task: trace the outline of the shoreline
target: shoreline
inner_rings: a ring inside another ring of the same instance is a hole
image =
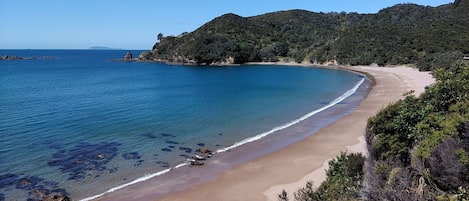
[[[369,91],[370,81],[365,75],[353,73],[361,79],[355,85],[355,86],[327,104],[308,113],[298,118],[275,127],[268,131],[241,140],[227,147],[214,150],[214,153],[224,153],[222,154],[215,154],[209,161],[204,161],[205,165],[199,169],[199,167],[170,168],[162,174],[154,173],[145,174],[134,181],[118,186],[112,188],[103,193],[98,194],[90,197],[82,198],[82,200],[92,200],[96,199],[113,200],[130,200],[136,198],[120,198],[144,190],[148,187],[156,186],[153,191],[148,193],[148,197],[160,197],[187,189],[194,185],[208,181],[212,178],[216,177],[220,173],[261,156],[271,153],[303,139],[321,128],[326,126],[338,119],[353,111]],[[201,178],[197,178],[198,175],[205,175]],[[149,200],[138,197],[138,200]],[[179,182],[179,185],[174,185],[174,182]],[[179,176],[184,174],[184,179]]]
[[[340,136],[333,137],[334,140],[328,142],[327,136],[323,136],[324,131],[356,113],[360,111],[364,101],[370,99],[372,91],[376,91],[376,85],[365,97],[356,109],[352,113],[342,117],[337,121],[323,128],[306,138],[281,149],[265,155],[259,154],[252,160],[246,162],[241,161],[233,167],[224,170],[220,169],[216,170],[212,175],[201,175],[204,179],[193,178],[191,181],[194,185],[184,189],[179,189],[175,191],[182,191],[163,196],[162,200],[227,200],[227,198],[234,200],[276,200],[277,194],[288,185],[292,189],[296,189],[302,187],[307,181],[312,180],[319,186],[321,179],[321,174],[325,176],[324,167],[329,159],[333,158],[339,153],[338,148],[341,150],[346,147],[357,144],[359,136],[355,135],[354,138],[347,137],[347,141],[335,139]],[[136,198],[147,200],[154,200],[157,198],[150,192],[158,187],[158,183],[146,182],[139,187],[141,188],[131,187],[124,192],[135,194]],[[369,74],[368,70],[360,69],[357,73],[366,74],[371,81],[375,82],[373,73]],[[339,69],[357,72],[357,67],[342,67],[334,66],[328,68]],[[120,200],[112,193],[101,198],[107,200]],[[356,145],[354,149],[362,152],[365,146],[361,145]],[[214,160],[213,163],[219,163],[226,159],[226,156]],[[302,64],[295,66],[303,66],[310,67],[313,65]],[[394,99],[398,100],[403,92],[397,95]],[[262,63],[262,65],[276,65],[273,63]],[[340,144],[334,143],[337,140],[342,142]],[[228,160],[238,160],[235,158],[228,158]],[[306,150],[310,150],[313,149],[312,154]],[[286,63],[285,65],[292,65],[292,63]],[[177,170],[173,175],[179,174]],[[297,171],[293,169],[301,169],[301,171]],[[330,145],[325,148],[324,145]],[[312,156],[313,160],[309,161]],[[366,127],[366,119],[364,122]],[[363,122],[359,125],[363,126]],[[276,192],[278,187],[280,190]],[[311,146],[311,143],[316,146]]]

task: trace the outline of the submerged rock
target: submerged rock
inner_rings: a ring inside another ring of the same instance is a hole
[[[48,166],[59,166],[61,171],[70,175],[69,180],[80,180],[85,178],[88,172],[98,172],[106,170],[106,164],[110,161],[117,155],[119,143],[112,142],[108,143],[103,142],[98,144],[84,143],[79,144],[69,150],[61,150],[53,155],[53,159],[48,161]]]
[[[46,181],[42,178],[34,176],[26,176],[19,178],[17,175],[9,173],[9,174],[0,175],[0,182],[1,188],[5,188],[13,185],[16,189],[28,191],[28,196],[27,200],[30,201],[65,201],[70,200],[66,191],[66,190],[58,188],[58,182],[50,181]],[[5,200],[5,195],[0,194],[0,201]]]
[[[54,192],[47,189],[41,188],[39,188],[29,193],[28,201],[69,201],[71,200],[67,195],[63,194],[60,192]]]
[[[18,176],[14,174],[8,173],[9,174],[0,175],[0,189],[3,188],[7,188],[5,187],[11,186],[15,184],[19,177]]]
[[[149,138],[152,139],[158,138],[153,134],[151,133],[145,133],[141,135],[147,137]]]
[[[128,153],[124,153],[122,156],[124,159],[129,160],[139,159],[142,157],[136,152],[132,152]]]
[[[170,166],[171,165],[167,162],[162,161],[158,161],[155,163],[161,165],[159,166],[165,168],[169,168]]]
[[[173,138],[177,136],[171,134],[165,133],[161,133],[159,134],[163,137],[172,137]]]
[[[169,140],[167,141],[166,142],[166,143],[171,144],[175,144],[176,145],[180,143],[173,141]]]
[[[44,181],[44,179],[33,176],[31,177],[24,177],[18,180],[17,179],[16,185],[16,189],[31,190],[35,189],[40,182]]]
[[[134,163],[134,166],[139,167],[137,166],[141,166],[141,165],[144,161],[145,160],[141,160],[141,156],[136,152],[131,152],[129,153],[125,153],[122,155],[124,159],[129,160],[139,160]]]
[[[179,147],[179,150],[184,151],[186,153],[191,153],[192,151],[192,149],[191,148],[183,147]]]

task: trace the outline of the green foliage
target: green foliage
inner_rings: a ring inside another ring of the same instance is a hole
[[[280,201],[289,201],[288,195],[286,191],[284,189],[280,195],[279,193],[277,200]]]
[[[294,197],[296,201],[317,201],[321,200],[320,195],[319,193],[314,191],[312,182],[307,182],[307,184],[302,188],[298,190],[298,191],[294,193]]]
[[[326,172],[327,178],[316,191],[313,188],[313,182],[308,182],[305,186],[293,194],[296,201],[301,201],[344,200],[352,200],[357,198],[358,191],[360,190],[364,171],[363,170],[364,162],[365,158],[359,153],[348,154],[343,152],[338,156],[329,162],[329,168]],[[280,201],[284,201],[288,200],[288,196],[284,190],[282,193],[278,195]]]
[[[420,71],[431,71],[440,68],[447,68],[452,65],[455,61],[461,60],[464,56],[463,52],[457,51],[453,51],[451,52],[440,52],[426,55],[421,59],[417,62],[417,67],[418,67]]]
[[[408,163],[410,159],[409,152],[411,146],[420,136],[415,134],[418,132],[416,125],[427,116],[429,108],[422,104],[421,105],[421,100],[412,95],[410,95],[403,99],[389,106],[373,117],[368,120],[368,133],[367,137],[369,144],[371,144],[375,154],[377,155],[379,160],[384,160],[391,156],[401,159],[403,163]]]
[[[469,187],[469,64],[459,61],[454,63],[434,70],[433,73],[436,79],[436,83],[428,87],[423,95],[417,98],[408,94],[404,99],[388,106],[368,121],[367,138],[373,165],[370,178],[372,187],[369,191],[370,199],[405,200],[455,200],[459,187]],[[406,191],[406,189],[416,189],[413,191]]]
[[[460,148],[455,150],[455,154],[458,156],[459,160],[459,162],[463,164],[464,165],[469,165],[469,156],[467,152],[462,148]]]
[[[451,66],[450,69],[439,68],[434,71],[434,76],[438,82],[433,86],[427,89],[423,97],[423,101],[428,105],[433,106],[435,112],[443,111],[448,111],[450,106],[457,103],[461,101],[467,100],[469,97],[469,72],[468,63],[458,62]]]
[[[469,188],[467,187],[459,187],[458,191],[456,195],[456,200],[459,201],[469,201]]]
[[[423,59],[419,64],[419,69],[428,70],[444,65],[455,58],[460,59],[462,54],[469,54],[469,17],[467,0],[453,3],[437,7],[422,6],[411,4],[402,4],[381,10],[376,14],[338,13],[317,13],[301,10],[294,10],[277,12],[251,17],[243,17],[233,14],[225,14],[205,24],[193,32],[181,35],[175,39],[167,40],[172,37],[159,37],[159,42],[155,44],[153,50],[157,59],[173,61],[179,57],[201,64],[207,64],[223,61],[229,57],[234,57],[236,64],[251,61],[277,61],[279,57],[289,57],[298,62],[308,61],[321,63],[337,60],[340,64],[365,65],[376,63],[380,65],[407,64],[412,63],[417,64],[419,60]]]

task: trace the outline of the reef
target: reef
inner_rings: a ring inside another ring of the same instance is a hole
[[[97,172],[100,172],[106,170],[106,164],[110,161],[116,156],[118,151],[119,143],[111,142],[109,143],[104,142],[95,144],[87,143],[81,143],[77,145],[69,150],[59,150],[57,153],[53,154],[53,159],[49,160],[48,163],[49,166],[59,166],[61,171],[70,175],[69,180],[83,180],[87,175],[91,176]]]
[[[10,188],[13,187],[16,189],[28,191],[28,201],[41,201],[45,200],[52,201],[66,201],[70,200],[69,195],[65,189],[59,188],[59,183],[51,181],[46,181],[45,179],[34,176],[25,176],[21,177],[11,173],[7,173],[9,174],[0,175],[0,189]],[[0,201],[6,200],[5,195],[0,193]]]

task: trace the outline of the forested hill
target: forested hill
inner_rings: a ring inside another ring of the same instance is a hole
[[[448,53],[459,56],[469,53],[469,0],[457,0],[453,3],[436,7],[423,6],[412,4],[401,4],[381,10],[377,14],[339,13],[318,13],[302,10],[281,11],[252,17],[242,17],[235,14],[226,14],[216,18],[190,33],[184,33],[179,36],[166,36],[159,34],[159,41],[155,44],[151,53],[143,54],[142,58],[167,62],[206,64],[221,63],[241,63],[253,61],[277,61],[281,59],[289,59],[301,62],[322,63],[335,61],[341,64],[349,64],[354,65],[376,63],[380,65],[405,64],[413,63],[436,54]]]

